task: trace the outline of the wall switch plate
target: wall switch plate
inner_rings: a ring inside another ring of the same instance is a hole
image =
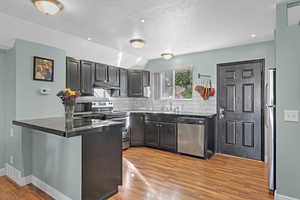
[[[299,120],[299,111],[295,110],[285,110],[284,113],[284,119],[285,121],[298,122]]]
[[[14,162],[14,157],[12,156],[10,156],[10,164],[13,164]]]

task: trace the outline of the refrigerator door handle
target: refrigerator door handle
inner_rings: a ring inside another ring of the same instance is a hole
[[[267,107],[265,108],[264,119],[265,117],[264,122],[267,129],[269,126],[269,114],[268,109],[270,108]]]
[[[266,83],[265,88],[266,93],[265,94],[265,104],[267,107],[269,103],[268,99],[269,101],[269,85],[270,84]]]

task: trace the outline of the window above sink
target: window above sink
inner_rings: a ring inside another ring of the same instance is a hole
[[[192,99],[193,89],[193,72],[191,67],[186,68],[182,69],[177,69],[165,71],[160,73],[160,89],[161,93],[160,95],[160,99],[165,99],[186,100],[190,100]]]

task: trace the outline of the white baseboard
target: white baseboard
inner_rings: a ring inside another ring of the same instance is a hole
[[[7,169],[4,168],[0,169],[0,177],[3,176],[7,175],[6,174],[6,170]]]
[[[73,200],[62,193],[51,186],[42,181],[36,177],[35,176],[31,176],[31,183],[55,199],[64,200]]]
[[[8,164],[6,164],[6,168],[3,170],[2,168],[0,171],[0,175],[1,177],[1,173],[5,173],[2,175],[6,175],[20,186],[23,186],[31,183],[41,190],[48,194],[49,195],[53,198],[59,200],[73,200],[62,193],[51,186],[42,181],[36,177],[32,175],[26,177],[22,177],[22,175],[21,171],[20,171],[14,167]]]
[[[275,191],[275,198],[273,199],[278,200],[300,200],[296,198],[283,195],[277,193],[277,191]]]
[[[25,185],[29,183],[26,183],[26,178],[24,177],[22,177],[22,175],[21,171],[12,166],[7,163],[6,164],[6,176],[7,176],[15,182],[20,186],[24,186]]]

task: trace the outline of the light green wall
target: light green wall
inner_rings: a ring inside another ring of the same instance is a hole
[[[7,164],[11,155],[14,157],[14,163],[9,164],[21,171],[25,177],[32,174],[44,182],[66,195],[75,200],[79,200],[81,196],[81,137],[69,139],[34,131],[28,129],[15,126],[13,128],[14,136],[10,136],[11,121],[15,119],[23,120],[25,119],[44,118],[58,116],[63,116],[63,107],[59,102],[56,96],[57,91],[65,87],[65,60],[66,54],[63,50],[31,42],[20,40],[16,40],[14,48],[8,51],[5,55],[5,92],[7,95],[4,106],[6,107],[5,125],[6,159]],[[38,56],[53,59],[55,63],[54,76],[54,82],[33,81],[33,57]],[[47,88],[51,89],[51,95],[41,95],[39,92],[40,88]]]
[[[176,56],[169,61],[161,59],[157,59],[151,60],[146,64],[146,69],[153,70],[159,70],[167,67],[174,66],[192,66],[194,74],[195,79],[198,73],[204,74],[211,75],[214,80],[216,77],[216,65],[222,63],[249,60],[256,59],[265,58],[266,63],[266,67],[274,67],[275,60],[274,56],[275,52],[274,41],[265,42],[254,44],[234,47],[215,50],[188,54]]]
[[[17,85],[16,90],[16,109],[17,119],[31,119],[44,117],[48,117],[63,116],[63,106],[59,102],[56,94],[59,90],[64,88],[66,80],[65,77],[65,60],[66,54],[64,50],[63,50],[48,46],[34,43],[21,40],[16,40],[16,64],[17,68],[16,73]],[[54,60],[54,82],[33,81],[33,57],[35,56],[49,58]],[[42,88],[46,88],[51,89],[51,95],[41,95],[38,91]]]
[[[11,121],[16,117],[16,67],[16,48],[14,47],[6,52],[4,59],[5,66],[4,69],[4,75],[5,73],[4,79],[5,83],[4,88],[5,98],[4,107],[5,117],[4,132],[5,130],[4,140],[6,144],[5,149],[6,149],[5,154],[5,161],[7,164],[9,160],[9,156],[17,156],[13,153],[16,152],[11,150],[12,154],[8,155],[8,150],[13,146],[17,146],[17,141],[13,137],[9,137],[11,125]]]
[[[0,169],[4,168],[5,164],[5,137],[4,122],[5,114],[3,111],[5,106],[4,105],[5,97],[4,92],[4,88],[5,80],[4,82],[5,74],[5,70],[4,72],[5,65],[4,61],[5,51],[1,49],[0,50],[0,112],[1,110],[0,115]]]
[[[276,42],[276,55],[277,77],[277,156],[277,192],[282,195],[293,197],[300,199],[300,159],[299,155],[300,147],[299,143],[300,141],[300,122],[284,122],[284,110],[300,110],[300,77],[299,79],[300,71],[300,26],[287,26],[287,3],[277,4]]]
[[[32,136],[32,174],[55,188],[69,197],[73,200],[81,200],[81,162],[82,164],[81,155],[81,137],[65,138],[59,136],[55,136],[43,133],[37,131],[33,131]]]

